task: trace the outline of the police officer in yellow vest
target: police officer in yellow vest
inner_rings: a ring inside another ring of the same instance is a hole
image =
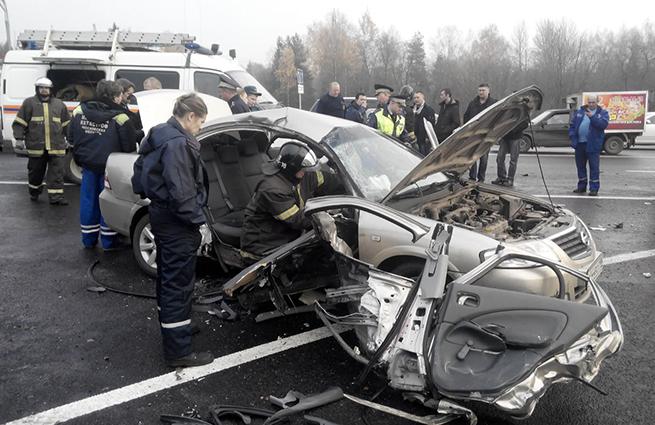
[[[405,118],[400,111],[406,106],[406,102],[405,98],[399,95],[392,95],[387,105],[369,116],[368,125],[387,135],[395,138],[405,143],[410,143],[410,138],[408,133],[405,128]]]
[[[68,203],[64,198],[64,177],[66,148],[67,144],[64,136],[66,127],[69,123],[70,117],[67,108],[63,102],[52,95],[53,83],[49,78],[39,78],[35,83],[35,96],[25,99],[12,125],[14,137],[19,144],[24,143],[29,157],[28,164],[28,187],[31,200],[36,201],[43,189],[43,180],[47,170],[47,192],[51,205],[67,205]]]

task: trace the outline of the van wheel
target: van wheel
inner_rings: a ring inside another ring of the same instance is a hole
[[[135,259],[140,269],[148,275],[152,277],[157,277],[156,250],[155,239],[151,229],[149,214],[145,214],[136,224],[132,237],[132,248]]]
[[[520,140],[519,141],[519,149],[520,153],[526,153],[531,149],[532,145],[531,139],[527,136],[522,136]]]
[[[68,152],[65,157],[65,177],[66,181],[76,184],[81,184],[82,180],[82,168],[77,164],[73,158],[72,152]]]
[[[618,155],[623,149],[624,143],[623,139],[617,136],[610,136],[605,140],[603,148],[606,153],[610,155]]]

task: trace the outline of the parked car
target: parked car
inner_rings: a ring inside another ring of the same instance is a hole
[[[570,147],[570,142],[568,132],[570,125],[571,110],[567,109],[551,109],[543,112],[537,116],[532,121],[532,126],[525,129],[520,142],[520,152],[524,153],[527,152],[535,146],[540,147]],[[607,133],[603,148],[603,151],[608,154],[615,155],[620,153],[628,142],[623,140],[622,135],[611,133]]]
[[[362,198],[343,196],[329,196],[307,200],[305,215],[313,221],[313,229],[240,273],[224,285],[224,293],[237,298],[245,307],[262,300],[270,301],[283,314],[291,314],[302,303],[310,304],[346,352],[366,367],[363,377],[374,367],[382,369],[391,388],[403,393],[404,398],[416,401],[437,411],[432,423],[447,423],[454,419],[445,415],[463,416],[472,424],[476,423],[474,412],[452,400],[484,402],[519,419],[531,416],[538,401],[553,384],[561,382],[591,382],[598,374],[603,360],[619,351],[624,339],[619,319],[609,298],[593,279],[560,263],[531,254],[499,251],[469,272],[449,283],[448,275],[450,246],[458,243],[453,226],[438,224],[433,228],[402,212]],[[420,277],[417,281],[379,270],[356,256],[357,241],[350,232],[357,227],[357,213],[365,212],[385,221],[387,227],[406,233],[411,241],[424,241],[429,255]],[[548,268],[559,275],[560,292],[554,297],[497,288],[499,281],[492,275],[502,264],[516,259],[529,261],[536,266]],[[588,303],[574,303],[566,299],[564,274],[574,274],[585,283],[591,295]],[[355,327],[359,351],[353,350],[332,327],[330,322]],[[344,304],[343,314],[325,308]]]
[[[224,269],[245,267],[238,247],[244,210],[262,176],[261,165],[272,157],[269,148],[289,140],[298,140],[307,144],[341,180],[344,194],[360,197],[414,216],[416,220],[431,228],[438,222],[455,225],[450,252],[449,276],[454,279],[478,266],[499,249],[540,255],[597,278],[602,269],[602,254],[598,252],[587,226],[572,212],[534,197],[500,187],[469,182],[461,178],[471,164],[528,115],[528,102],[538,108],[542,99],[542,92],[534,85],[504,98],[461,127],[425,158],[394,140],[366,126],[345,120],[290,108],[277,109],[223,117],[206,123],[198,138],[210,181],[208,230],[212,237],[206,237],[199,253],[216,259]],[[151,275],[157,273],[147,211],[147,202],[133,194],[129,183],[136,154],[111,154],[106,169],[106,186],[100,197],[100,206],[107,225],[131,239],[135,256],[141,268]],[[405,276],[416,277],[421,273],[426,256],[427,239],[413,240],[405,232],[374,215],[364,211],[355,213],[350,237],[356,245],[357,257],[381,269]],[[503,289],[520,288],[531,293],[553,295],[559,291],[558,275],[546,267],[540,267],[528,261],[513,259],[491,272],[488,281]],[[565,276],[567,298],[583,301],[589,294],[585,283],[572,276]]]
[[[655,112],[647,112],[646,115],[646,122],[644,130],[643,135],[636,138],[635,143],[651,143],[655,142]]]

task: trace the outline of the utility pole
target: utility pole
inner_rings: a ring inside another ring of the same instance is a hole
[[[6,49],[4,46],[0,48],[0,52],[2,55],[2,60],[6,52],[11,49],[12,45],[11,40],[11,34],[9,18],[7,5],[6,4],[6,0],[0,0],[0,9],[4,12],[4,17],[6,36],[6,43],[5,41]]]
[[[303,70],[299,68],[297,68],[296,73],[297,81],[298,97],[299,109],[302,109],[302,94],[304,94],[304,77]]]

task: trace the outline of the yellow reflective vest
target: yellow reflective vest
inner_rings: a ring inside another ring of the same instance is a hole
[[[383,133],[392,137],[399,139],[405,127],[405,118],[401,115],[396,115],[394,120],[392,115],[388,114],[386,108],[376,111],[375,115],[377,122],[377,129]]]

